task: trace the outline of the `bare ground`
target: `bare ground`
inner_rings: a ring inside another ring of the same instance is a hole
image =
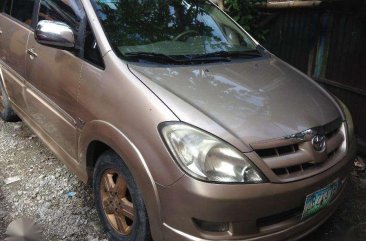
[[[42,237],[44,241],[63,240],[67,241],[76,240],[96,241],[105,239],[94,207],[94,203],[91,188],[81,182],[60,162],[56,158],[26,126],[22,122],[16,123],[5,123],[0,120],[0,241],[5,239],[5,231],[10,222],[19,218],[23,218],[27,217],[33,219],[39,225],[42,232]],[[21,179],[9,184],[5,184],[9,177],[15,177]],[[74,195],[68,196],[69,193]]]
[[[106,240],[95,210],[91,188],[80,182],[40,141],[22,122],[16,123],[5,123],[0,120],[0,240],[5,240],[5,232],[10,222],[19,218],[27,217],[36,221],[42,232],[42,239],[46,241],[61,240],[66,241],[91,241]],[[366,178],[358,177],[352,175],[352,184],[348,191],[346,200],[338,209],[334,216],[312,234],[302,241],[319,241],[350,240],[344,235],[353,230],[360,237],[354,240],[366,240],[364,227],[358,228],[360,224],[366,223]],[[5,185],[9,177],[20,180]]]

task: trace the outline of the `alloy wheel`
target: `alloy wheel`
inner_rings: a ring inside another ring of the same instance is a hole
[[[101,195],[102,204],[104,212],[110,224],[116,231],[125,236],[130,234],[133,229],[133,224],[135,217],[135,211],[133,202],[125,178],[116,171],[110,169],[104,172],[101,179],[100,191]]]

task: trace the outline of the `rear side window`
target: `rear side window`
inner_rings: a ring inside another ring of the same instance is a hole
[[[62,22],[68,24],[73,30],[75,35],[77,36],[79,32],[81,22],[84,16],[84,12],[80,1],[76,0],[71,1],[49,0],[41,0],[40,10],[39,13],[38,20],[50,20]]]
[[[28,25],[31,25],[32,21],[32,16],[35,0],[8,0],[5,5],[4,12],[16,19]]]

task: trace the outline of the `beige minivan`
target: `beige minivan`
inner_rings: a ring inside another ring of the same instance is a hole
[[[345,106],[312,80],[267,51],[228,16],[208,0],[1,0],[0,35],[1,117],[6,121],[17,121],[20,117],[58,157],[82,180],[93,184],[96,206],[101,220],[111,240],[131,241],[160,240],[173,241],[242,240],[293,240],[302,238],[320,225],[335,211],[343,196],[353,158],[356,152],[351,115]]]

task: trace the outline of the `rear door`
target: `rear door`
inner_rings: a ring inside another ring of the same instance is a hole
[[[30,33],[33,31],[31,26],[32,22],[32,15],[34,8],[35,0],[7,0],[2,2],[3,8],[0,17],[0,63],[4,76],[6,88],[10,99],[21,109],[26,108],[22,94],[26,75],[25,64],[27,42]]]
[[[68,156],[75,160],[77,159],[77,141],[76,130],[77,116],[76,116],[78,88],[82,65],[82,61],[78,56],[80,50],[63,50],[39,44],[35,41],[34,33],[31,33],[29,37],[28,48],[33,54],[26,57],[28,85],[26,93],[26,101],[28,105],[28,112],[32,118],[54,141]],[[38,20],[50,20],[63,22],[69,25],[73,30],[76,37],[76,41],[79,42],[80,30],[85,14],[79,0],[62,1],[58,0],[41,0],[39,9]]]

